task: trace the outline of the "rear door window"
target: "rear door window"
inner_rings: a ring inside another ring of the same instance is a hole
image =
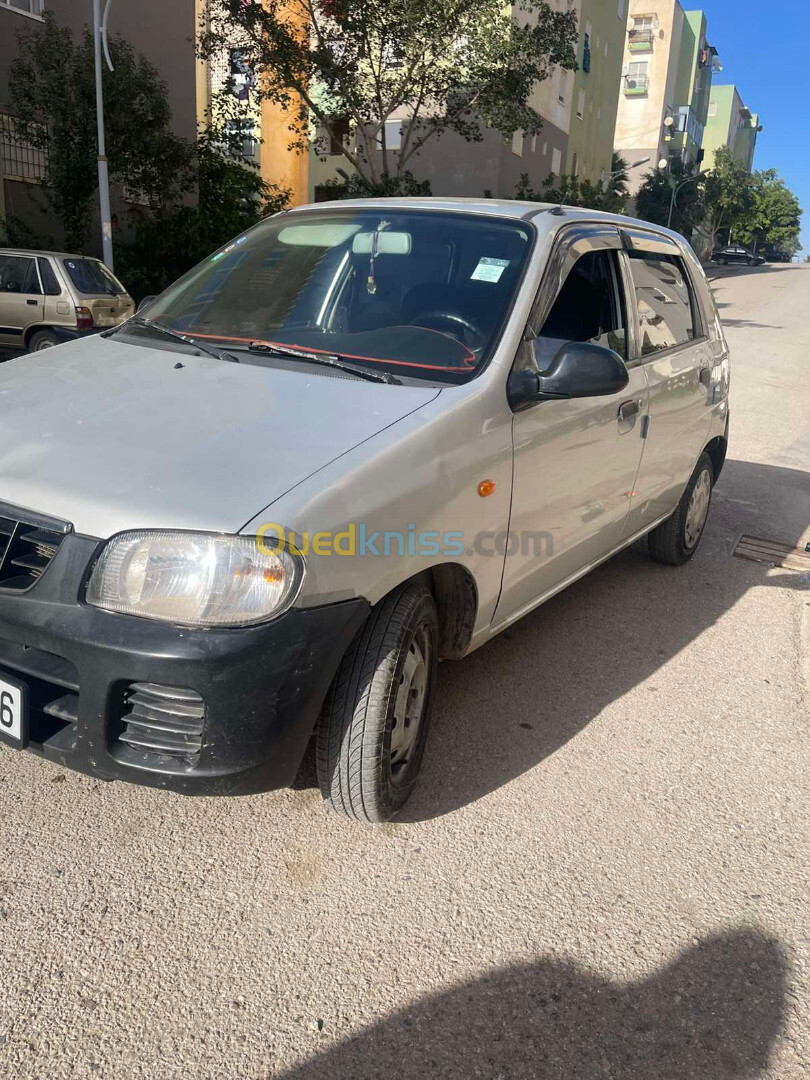
[[[31,269],[34,265],[33,259],[17,256],[0,256],[0,293],[25,293]],[[39,292],[38,281],[35,292]],[[34,269],[34,278],[36,273]]]
[[[639,324],[639,339],[642,357],[693,341],[699,336],[695,303],[683,261],[678,257],[635,250],[630,255],[630,265],[636,296]]]
[[[79,293],[91,295],[98,294],[118,295],[125,292],[124,288],[102,263],[94,259],[76,259],[63,259],[63,265],[71,281]]]

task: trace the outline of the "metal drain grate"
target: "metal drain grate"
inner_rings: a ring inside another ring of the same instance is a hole
[[[799,571],[810,571],[810,545],[792,545],[786,542],[766,539],[750,536],[741,536],[732,554],[737,557]]]

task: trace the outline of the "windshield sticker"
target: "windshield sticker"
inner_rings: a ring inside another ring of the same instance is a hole
[[[488,281],[486,282],[497,283],[500,279],[504,271],[509,266],[509,260],[486,257],[481,257],[471,276],[471,280]]]

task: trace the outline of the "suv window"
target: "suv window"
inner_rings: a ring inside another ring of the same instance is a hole
[[[39,269],[45,295],[52,296],[60,295],[62,290],[49,260],[49,259],[40,257],[38,260]]]
[[[697,336],[694,301],[685,268],[680,258],[640,251],[630,252],[630,264],[637,300],[641,354],[645,356],[694,340]]]
[[[535,354],[541,371],[547,367],[562,344],[572,341],[591,342],[611,348],[625,359],[627,354],[627,338],[624,300],[616,268],[615,252],[601,250],[583,255],[575,264],[562,287],[535,343]]]

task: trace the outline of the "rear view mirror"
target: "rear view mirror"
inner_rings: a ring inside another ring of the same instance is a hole
[[[375,235],[377,240],[376,249],[377,254],[384,255],[407,255],[411,254],[412,240],[411,234],[404,232],[378,231],[357,233],[353,239],[352,248],[353,254],[371,255]]]
[[[511,407],[517,411],[541,400],[581,398],[612,395],[623,390],[629,382],[629,374],[622,358],[611,349],[585,342],[568,342],[561,347],[548,369],[541,373],[528,369],[513,371],[508,379],[508,396]]]

